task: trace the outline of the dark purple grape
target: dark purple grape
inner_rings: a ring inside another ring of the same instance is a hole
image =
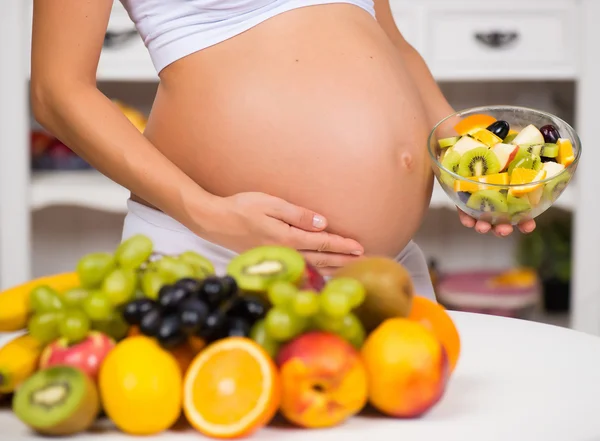
[[[157,334],[162,322],[162,317],[161,312],[158,307],[154,306],[153,308],[146,312],[144,316],[140,319],[140,332],[145,335],[151,337],[155,337]]]
[[[266,305],[259,297],[250,295],[245,295],[233,299],[227,311],[227,315],[230,317],[241,318],[253,324],[258,320],[262,319],[266,315],[267,309]]]
[[[197,336],[203,338],[207,342],[209,342],[225,337],[226,333],[227,318],[224,312],[220,310],[215,310],[208,316],[204,324],[201,328],[197,333]]]
[[[222,304],[227,300],[232,297],[237,289],[237,286],[232,278],[226,277],[222,278],[213,276],[204,279],[199,294],[199,298],[207,303],[211,308],[215,308]]]
[[[175,286],[187,290],[189,294],[197,294],[200,290],[202,285],[202,281],[198,279],[192,278],[185,278],[178,280],[175,284]]]
[[[509,123],[506,121],[502,120],[498,120],[493,123],[487,127],[487,130],[491,132],[495,135],[499,137],[500,139],[504,140],[508,134],[510,129]]]
[[[166,285],[161,288],[158,295],[158,305],[166,312],[172,311],[176,310],[183,301],[189,297],[189,292],[184,288],[180,286],[172,285]]]
[[[227,328],[225,337],[231,337],[235,336],[244,337],[249,337],[251,330],[251,325],[248,321],[241,318],[233,317],[234,318],[229,318],[226,327]]]
[[[180,317],[176,314],[171,314],[163,319],[157,333],[156,338],[162,347],[168,349],[175,347],[186,341],[187,337],[183,331]]]
[[[191,298],[184,301],[179,308],[180,312],[179,314],[182,324],[182,328],[185,333],[189,335],[197,333],[205,323],[210,311],[205,302],[195,298]]]
[[[147,298],[141,298],[132,301],[125,305],[122,316],[129,325],[139,325],[143,316],[152,309],[156,307],[156,303],[152,300]]]
[[[540,128],[540,132],[541,132],[544,138],[545,143],[556,143],[560,137],[560,134],[558,130],[554,125],[549,124]]]

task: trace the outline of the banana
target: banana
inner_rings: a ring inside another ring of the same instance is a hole
[[[0,394],[12,393],[19,385],[37,370],[40,357],[44,346],[39,342],[28,334],[24,334],[17,337],[9,342],[0,349]]]
[[[69,272],[46,276],[15,286],[0,292],[0,332],[11,332],[25,329],[30,314],[29,301],[30,292],[37,286],[46,285],[60,293],[72,288],[80,286],[79,278],[76,272]]]

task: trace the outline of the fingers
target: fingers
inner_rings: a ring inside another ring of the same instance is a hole
[[[461,221],[462,225],[468,228],[472,228],[476,225],[476,220],[464,212],[462,210],[458,209],[458,213],[460,221]]]
[[[354,240],[345,238],[334,234],[323,232],[308,232],[297,228],[291,227],[289,231],[290,235],[290,243],[289,245],[301,251],[312,251],[359,256],[364,253],[364,249],[359,243]]]
[[[508,224],[501,224],[494,227],[494,234],[499,237],[504,237],[509,235],[513,232],[513,228],[512,225]]]
[[[320,270],[318,271],[325,275],[329,275],[335,271],[335,269],[342,267],[360,257],[356,256],[332,253],[314,252],[311,251],[302,253],[308,262]]]
[[[519,230],[523,233],[525,234],[530,233],[536,228],[536,225],[535,220],[532,219],[524,222],[518,225]]]
[[[284,222],[294,227],[307,231],[315,232],[324,230],[327,225],[327,221],[323,216],[312,211],[295,205],[278,198],[273,198],[273,204],[269,207],[267,207],[267,215]]]

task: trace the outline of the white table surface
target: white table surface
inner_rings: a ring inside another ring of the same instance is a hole
[[[433,440],[456,441],[600,441],[600,338],[563,328],[532,322],[484,315],[453,312],[462,340],[462,356],[442,400],[422,418],[413,420],[397,420],[380,417],[355,417],[342,426],[333,429],[308,431],[288,428],[266,428],[254,435],[251,439],[268,440],[304,441],[309,437],[314,441],[363,441],[370,437],[411,441]],[[0,412],[0,439],[10,441],[29,439],[34,437],[7,409]],[[133,439],[113,431],[88,433],[71,439],[91,439],[113,441],[121,441]],[[182,441],[202,440],[202,436],[193,431],[146,438]]]

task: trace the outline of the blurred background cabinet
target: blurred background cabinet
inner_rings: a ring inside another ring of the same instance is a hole
[[[600,60],[596,48],[600,42],[600,33],[592,17],[600,15],[600,3],[593,0],[541,0],[494,2],[490,0],[391,0],[394,17],[407,40],[422,54],[452,105],[457,109],[490,104],[514,104],[537,108],[557,114],[575,126],[583,141],[583,158],[574,181],[552,209],[541,217],[539,221],[564,216],[573,217],[571,256],[572,269],[570,314],[560,322],[587,332],[600,333],[600,283],[593,274],[599,260],[596,251],[600,245],[600,231],[594,225],[598,214],[598,200],[594,193],[592,164],[600,160],[600,155],[591,143],[595,134],[595,108],[600,96],[597,80],[600,74]],[[89,251],[112,249],[119,241],[128,192],[93,170],[30,171],[30,131],[37,128],[28,110],[26,82],[29,71],[31,0],[3,0],[0,8],[0,41],[11,41],[12,45],[0,44],[0,93],[0,285],[6,287],[34,276],[72,269],[78,257]],[[490,235],[482,236],[460,225],[453,207],[436,183],[430,210],[416,239],[441,272],[466,269],[507,268],[513,266],[522,234],[500,239]],[[143,43],[119,1],[115,1],[97,74],[99,86],[105,94],[147,114],[151,107],[158,79]],[[22,89],[13,87],[21,81]]]

